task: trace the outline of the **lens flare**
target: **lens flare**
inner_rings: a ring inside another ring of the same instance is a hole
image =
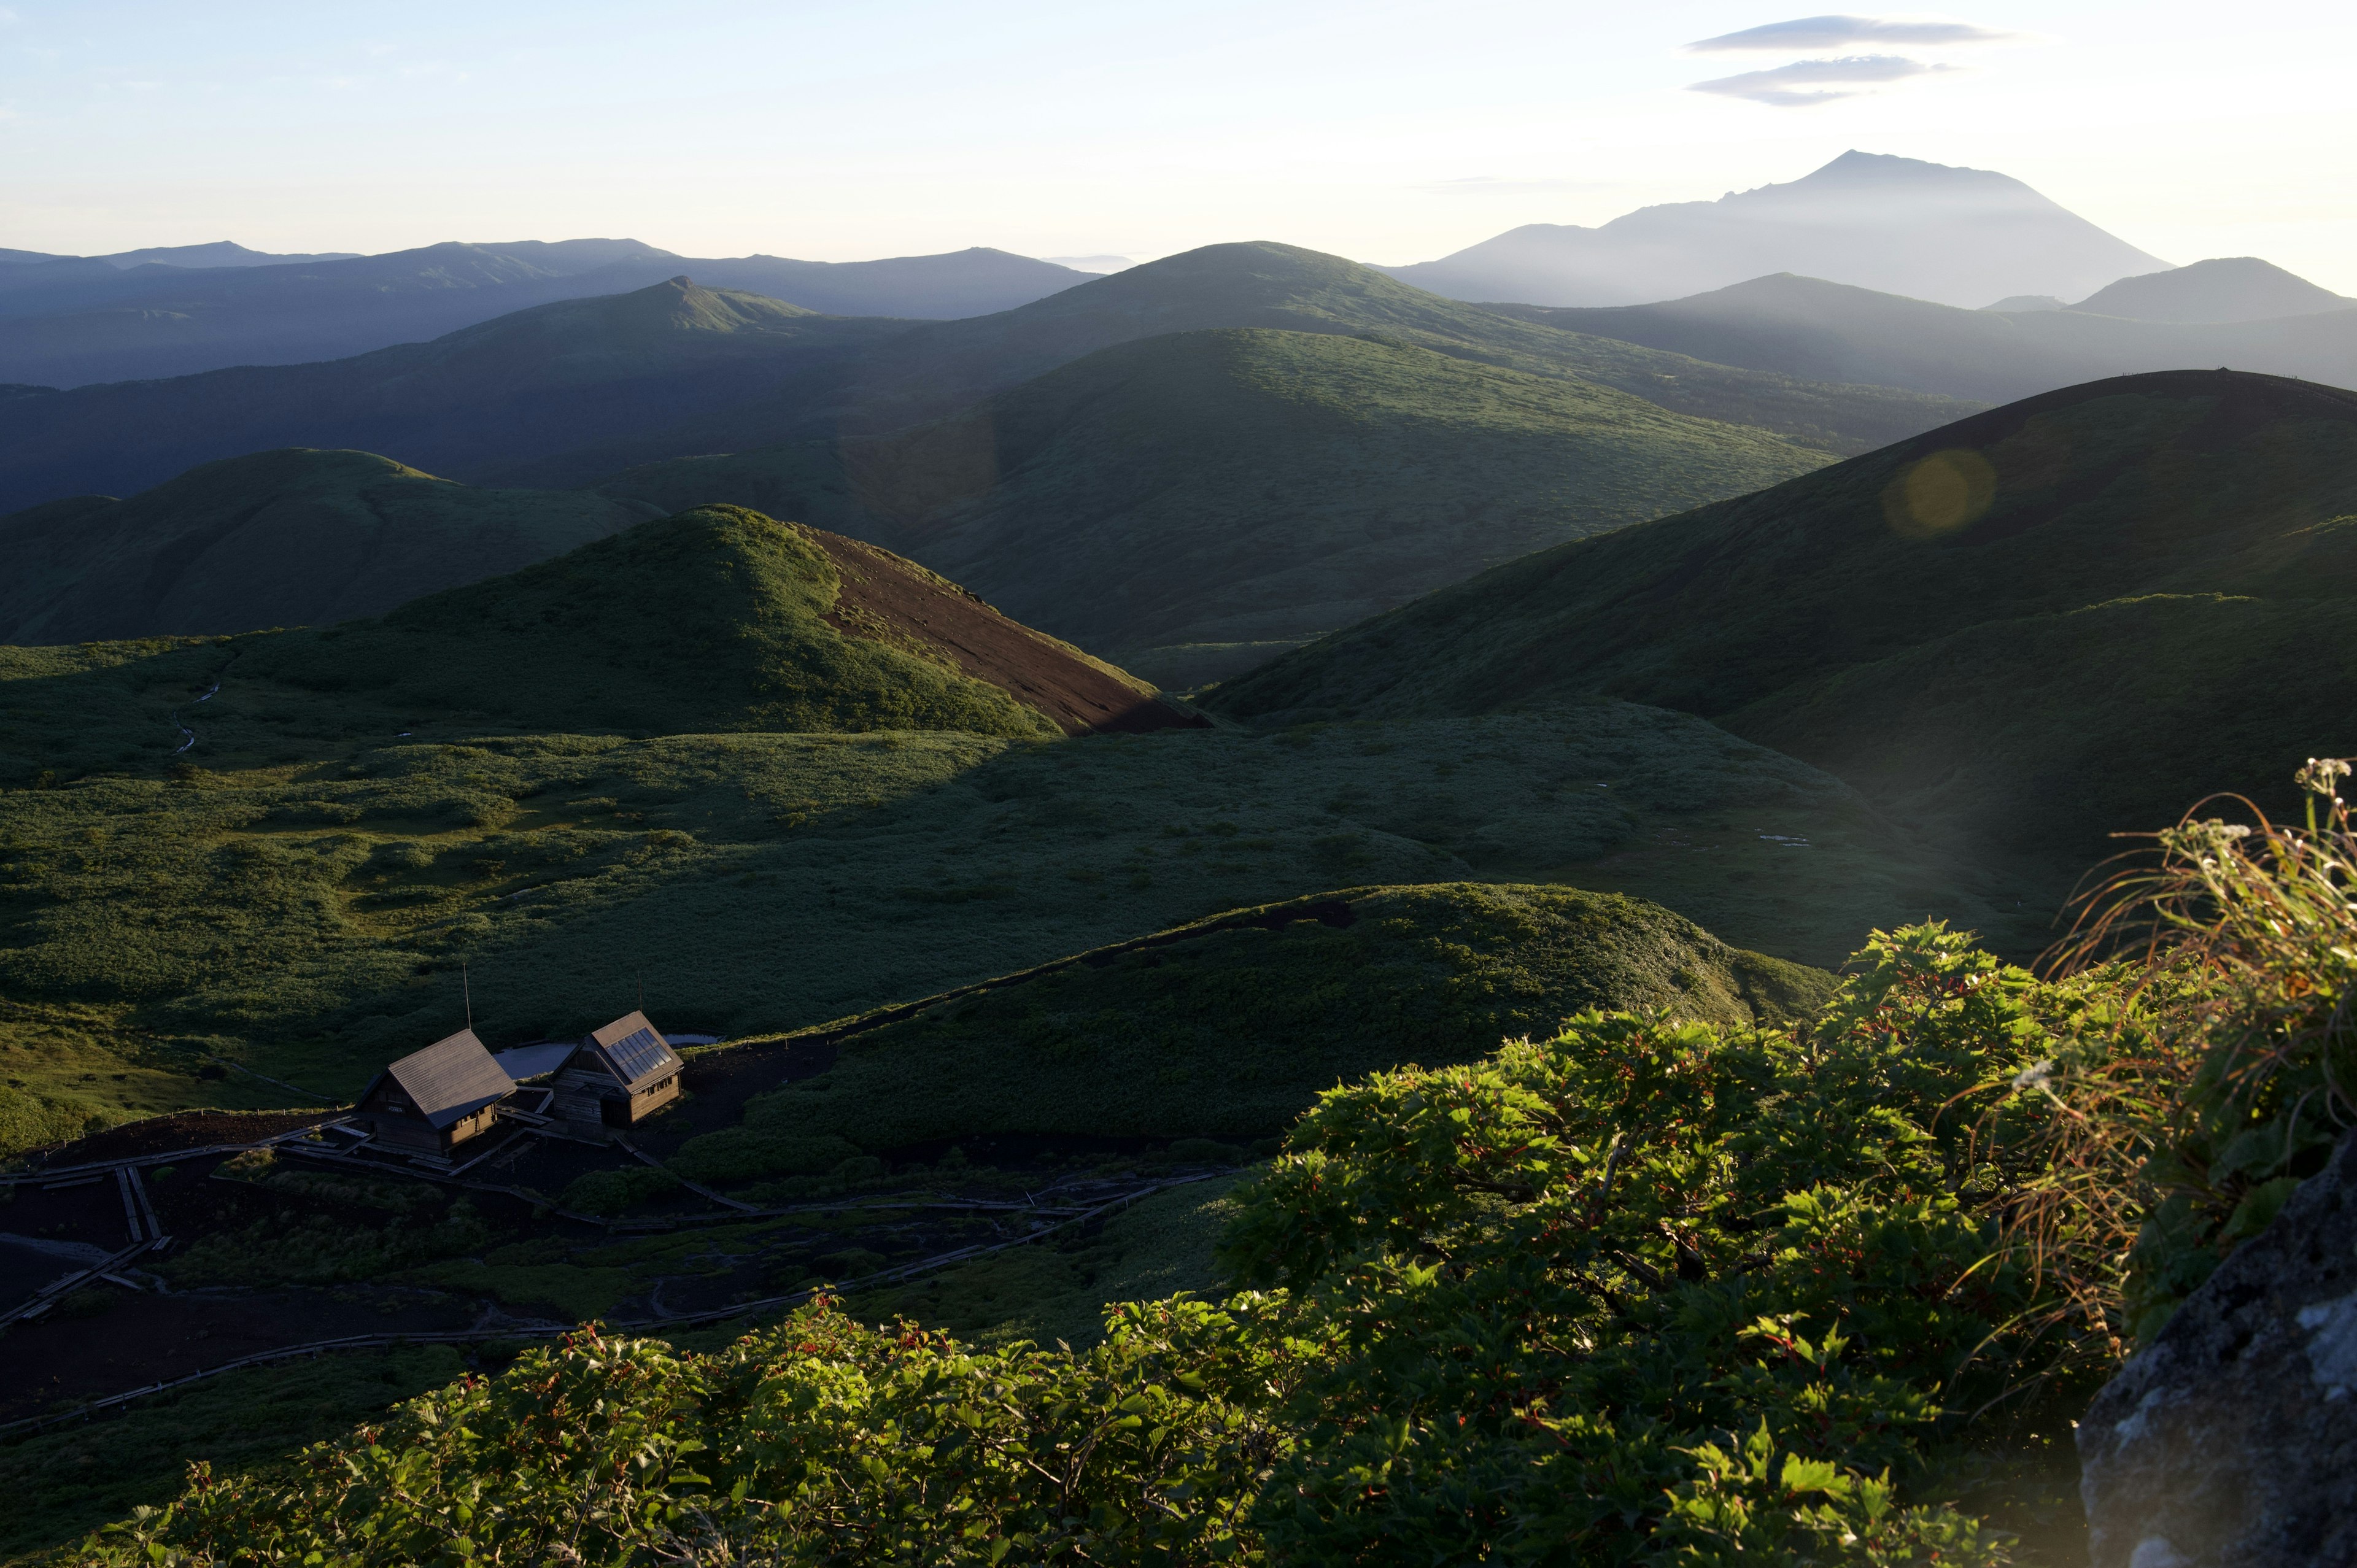
[[[1890,527],[1902,537],[1926,541],[1964,528],[1983,515],[1993,501],[1996,486],[1996,470],[1980,453],[1967,449],[1949,449],[1932,454],[1906,467],[1883,493],[1884,510]]]

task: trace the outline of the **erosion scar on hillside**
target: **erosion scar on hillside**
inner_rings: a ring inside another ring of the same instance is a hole
[[[1208,727],[1209,720],[1177,707],[1092,664],[1073,650],[1000,614],[975,596],[930,577],[895,555],[862,542],[821,530],[805,529],[806,536],[826,552],[842,578],[838,599],[823,618],[843,633],[893,644],[915,643],[950,659],[963,675],[1000,686],[1053,718],[1068,733],[1146,733],[1171,727]]]

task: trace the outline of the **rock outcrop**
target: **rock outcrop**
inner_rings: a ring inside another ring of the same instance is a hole
[[[2266,1231],[2235,1251],[2098,1397],[2077,1430],[2093,1568],[2340,1568],[2357,1563],[2357,1133],[2343,1139],[2327,1168],[2298,1189]]]

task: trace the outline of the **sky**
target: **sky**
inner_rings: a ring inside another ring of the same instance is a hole
[[[629,236],[691,256],[768,253],[835,261],[989,245],[1027,254],[1156,256],[1223,240],[1275,239],[1383,264],[1432,259],[1523,222],[1598,223],[1643,204],[1697,199],[1800,177],[1850,147],[2003,171],[2169,262],[2256,253],[2342,293],[2357,294],[2357,102],[2345,67],[2357,54],[2357,8],[2344,4],[1989,4],[1953,12],[1815,12],[1709,0],[1600,5],[1551,0],[1169,0],[1148,5],[1059,0],[671,0],[666,4],[219,0],[0,0],[0,246],[77,254],[228,239],[270,252],[384,251],[439,242]]]

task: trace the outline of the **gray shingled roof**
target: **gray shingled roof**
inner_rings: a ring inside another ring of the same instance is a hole
[[[635,1011],[591,1033],[585,1040],[581,1051],[597,1055],[608,1071],[635,1093],[642,1088],[682,1069],[682,1060],[642,1013]]]
[[[446,1129],[466,1116],[511,1094],[516,1086],[469,1028],[390,1064],[384,1072],[407,1094],[428,1122],[438,1131]]]

